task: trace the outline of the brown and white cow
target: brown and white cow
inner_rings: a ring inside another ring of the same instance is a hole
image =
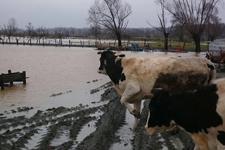
[[[215,68],[213,64],[208,60],[204,58],[194,57],[186,57],[184,58],[176,56],[168,56],[146,57],[132,57],[128,58],[123,55],[116,56],[114,52],[110,51],[104,51],[97,54],[101,54],[100,61],[99,73],[107,74],[114,84],[115,89],[121,96],[120,102],[125,105],[131,114],[133,114],[136,118],[140,117],[141,100],[146,97],[152,97],[152,90],[156,88],[162,88],[165,90],[172,92],[178,92],[183,90],[196,88],[197,86],[209,83],[215,74]],[[134,104],[134,107],[133,107],[129,104]]]
[[[155,93],[149,104],[150,114],[149,114],[146,126],[148,133],[152,135],[158,132],[161,132],[170,129],[171,122],[175,122],[178,126],[187,131],[191,136],[195,144],[195,150],[215,150],[219,149],[224,150],[225,148],[225,85],[225,78],[215,80],[212,84],[204,86],[194,90],[186,91],[180,93],[172,94],[167,91],[162,90]]]

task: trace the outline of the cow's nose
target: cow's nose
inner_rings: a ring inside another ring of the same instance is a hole
[[[98,73],[102,74],[106,74],[106,71],[104,70],[98,70]]]
[[[103,73],[103,70],[100,70],[99,68],[98,73]]]

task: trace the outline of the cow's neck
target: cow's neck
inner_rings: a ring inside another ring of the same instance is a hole
[[[114,84],[119,84],[119,81],[121,81],[125,80],[125,75],[121,72],[123,72],[123,68],[121,64],[121,60],[122,61],[120,58],[119,60],[115,60],[107,62],[106,71],[106,72]]]

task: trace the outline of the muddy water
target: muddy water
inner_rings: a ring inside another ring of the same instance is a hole
[[[81,103],[84,104],[89,104],[96,99],[99,99],[99,94],[91,95],[89,90],[110,80],[105,76],[97,73],[98,63],[99,57],[94,49],[90,48],[73,48],[51,47],[20,46],[6,45],[0,45],[0,73],[6,73],[9,68],[13,71],[26,71],[29,78],[27,80],[27,85],[17,84],[0,92],[0,112],[11,109],[15,107],[28,106],[40,109],[45,109],[51,107],[56,107],[61,106],[72,107]]]
[[[173,139],[168,135],[164,135],[160,137],[151,137],[145,134],[144,126],[147,115],[147,109],[143,111],[142,119],[138,125],[137,132],[131,129],[134,123],[133,118],[129,113],[126,113],[125,108],[120,104],[118,95],[111,87],[108,77],[97,73],[98,64],[99,57],[94,49],[82,48],[36,47],[14,46],[0,45],[0,73],[7,72],[8,68],[14,71],[27,71],[27,85],[25,86],[18,84],[12,87],[7,87],[4,91],[0,91],[0,147],[7,149],[73,149],[91,150],[95,149],[102,150],[108,149],[113,150],[122,149],[126,150],[131,149],[149,149],[149,147],[156,150],[161,149],[178,149],[183,146],[179,139],[179,134]],[[134,56],[165,55],[164,53],[155,53],[147,52],[136,53],[126,52],[126,56]],[[21,115],[24,111],[26,117]],[[189,143],[185,138],[185,143]],[[184,54],[188,56],[193,54]],[[170,145],[176,145],[171,147]]]

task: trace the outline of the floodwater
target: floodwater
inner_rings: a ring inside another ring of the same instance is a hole
[[[70,107],[76,106],[80,104],[89,104],[93,101],[99,99],[101,93],[97,94],[90,94],[90,90],[102,85],[109,81],[109,77],[96,73],[99,66],[99,57],[94,49],[95,48],[75,48],[57,47],[27,46],[5,45],[0,45],[0,73],[7,73],[8,69],[10,69],[14,72],[26,71],[27,75],[27,85],[23,86],[23,83],[17,83],[12,87],[8,87],[4,90],[0,92],[0,113],[6,110],[24,106],[29,107],[33,107],[37,109],[44,109],[61,106]],[[144,56],[165,55],[164,53],[156,52],[141,52],[137,53],[131,52],[126,52],[127,57],[131,55],[140,56]],[[168,53],[167,55],[173,55],[176,53]],[[188,55],[194,55],[190,53],[185,53]],[[183,54],[178,54],[179,55],[185,55]]]
[[[41,147],[57,146],[61,146],[68,142],[73,142],[70,149],[74,149],[90,134],[96,131],[96,124],[104,113],[104,109],[100,108],[114,98],[116,94],[111,93],[104,101],[100,101],[102,94],[107,86],[109,81],[109,77],[97,73],[99,65],[99,57],[93,48],[76,48],[54,47],[21,46],[11,45],[0,45],[0,73],[6,73],[9,68],[12,72],[23,71],[27,71],[27,84],[17,83],[12,87],[6,87],[5,90],[0,91],[0,114],[3,123],[0,129],[0,134],[5,136],[4,140],[0,142],[0,145],[12,147],[14,144],[24,149],[37,149]],[[115,133],[117,139],[108,149],[113,150],[121,149],[126,150],[133,148],[134,133],[132,129],[134,122],[134,118],[127,111],[124,123]],[[127,56],[144,57],[164,55],[166,53],[138,52],[140,53],[128,52],[124,52]],[[25,112],[26,119],[22,116],[16,117],[24,112],[13,113],[13,110],[24,106],[29,107],[33,107],[33,109]],[[116,110],[107,111],[109,116],[115,116],[109,114]],[[177,54],[189,56],[193,54],[188,53],[186,54]],[[162,145],[165,150],[167,149],[166,145]],[[174,53],[169,53],[165,55],[174,55]],[[80,131],[77,134],[75,129]],[[56,109],[46,109],[56,107]],[[12,118],[8,120],[4,117]],[[110,123],[107,119],[105,123]],[[163,138],[161,142],[165,142]],[[46,143],[49,139],[50,143]],[[54,134],[54,137],[49,137]],[[43,112],[38,110],[45,110]],[[69,108],[59,107],[62,106]],[[78,112],[83,111],[81,114]],[[87,118],[87,116],[93,118]],[[76,106],[81,106],[76,108]]]
[[[37,109],[43,109],[60,106],[71,107],[79,105],[80,103],[85,104],[89,104],[96,99],[99,99],[98,94],[91,95],[90,90],[99,86],[109,81],[108,77],[97,73],[97,70],[99,66],[99,57],[93,48],[76,48],[54,47],[21,46],[11,45],[0,45],[0,73],[7,73],[8,69],[10,69],[14,72],[26,71],[27,75],[27,83],[24,87],[22,83],[17,83],[12,87],[6,87],[5,90],[0,91],[0,112],[22,106],[33,107]]]

